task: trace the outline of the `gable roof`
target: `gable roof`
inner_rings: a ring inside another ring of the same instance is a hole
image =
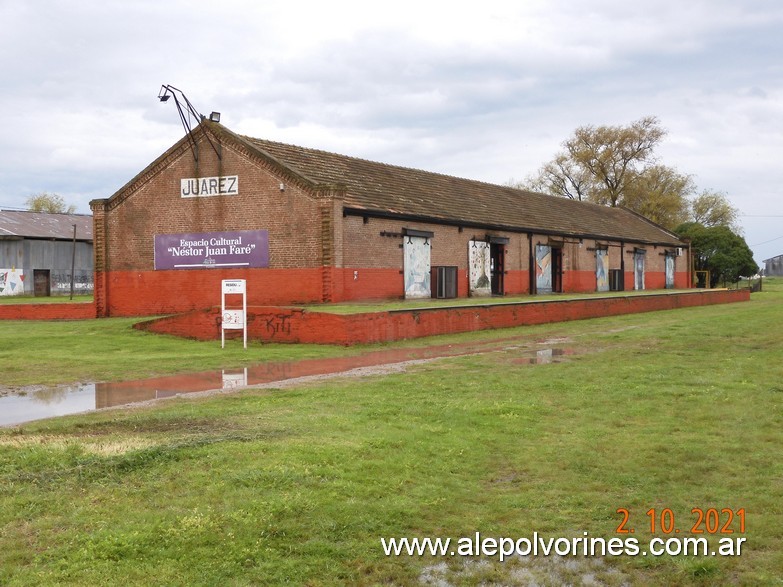
[[[237,143],[284,175],[289,175],[313,189],[340,188],[345,213],[372,216],[395,217],[406,220],[440,223],[469,227],[570,237],[633,242],[678,247],[685,245],[675,234],[625,208],[614,208],[473,180],[377,162],[320,150],[238,135],[221,124],[204,119],[194,131],[195,135],[208,132],[220,140]],[[189,145],[186,135],[107,200],[94,200],[91,205],[117,204],[131,193],[134,187],[164,167],[167,160]]]
[[[76,225],[76,240],[81,241],[93,241],[93,219],[91,215],[75,214],[64,214],[26,211],[6,211],[0,210],[0,240],[4,237],[66,240],[72,240],[74,233],[74,225]]]
[[[580,237],[593,237],[682,247],[683,243],[677,236],[628,209],[614,208],[467,179],[371,161],[328,152],[249,137],[240,138],[297,174],[319,185],[341,185],[345,187],[344,208],[355,211],[387,216],[416,217],[430,221],[524,232]]]

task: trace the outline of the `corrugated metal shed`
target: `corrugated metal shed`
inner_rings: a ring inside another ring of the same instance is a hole
[[[39,296],[70,294],[72,282],[75,293],[87,294],[93,292],[93,224],[91,215],[71,214],[57,214],[23,211],[0,211],[0,296],[29,294]],[[76,242],[74,243],[74,224],[76,228]]]
[[[765,276],[783,276],[783,255],[779,255],[768,259],[764,260],[765,266]]]
[[[93,220],[91,215],[77,214],[63,214],[23,211],[6,211],[0,210],[0,238],[7,237],[65,240],[73,240],[73,226],[76,225],[76,241],[93,241]]]

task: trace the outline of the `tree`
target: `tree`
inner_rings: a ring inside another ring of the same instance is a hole
[[[613,206],[624,205],[624,201],[634,182],[643,177],[646,170],[654,161],[654,149],[666,133],[655,116],[648,116],[626,126],[583,126],[576,129],[572,137],[563,142],[564,151],[558,153],[552,161],[543,165],[535,176],[529,177],[520,187],[551,194]]]
[[[658,119],[653,116],[647,116],[626,126],[585,126],[577,128],[573,136],[564,143],[567,154],[573,162],[588,171],[592,178],[591,200],[597,203],[607,204],[613,207],[621,204],[630,184],[643,170],[646,164],[653,160],[654,149],[666,134],[665,130],[660,127]]]
[[[739,217],[739,210],[731,205],[726,195],[722,193],[705,190],[692,200],[690,206],[690,212],[691,220],[706,227],[723,226],[728,227],[739,234],[740,230],[738,223]]]
[[[562,143],[564,150],[557,154],[552,161],[544,164],[536,173],[514,187],[611,206],[624,206],[670,230],[688,220],[707,227],[725,225],[737,234],[741,232],[738,222],[739,212],[731,206],[724,194],[705,190],[689,201],[696,188],[691,176],[656,162],[655,149],[666,135],[656,116],[648,116],[624,126],[583,126],[576,129],[571,137]]]
[[[623,201],[624,206],[640,214],[654,222],[670,230],[688,220],[689,212],[689,203],[687,196],[694,191],[695,187],[690,176],[679,173],[676,169],[662,165],[653,165],[640,172],[628,183]]]
[[[578,200],[586,199],[592,180],[590,173],[571,159],[566,153],[560,153],[551,162],[547,163],[540,168],[537,176],[530,177],[518,187],[533,191],[542,192]]]
[[[710,270],[710,286],[714,287],[719,283],[735,282],[741,277],[749,277],[756,274],[759,269],[745,240],[739,235],[734,233],[729,227],[721,225],[708,227],[696,222],[688,222],[679,226],[675,231],[680,237],[690,238],[691,247],[694,257],[694,270]]]
[[[67,206],[60,195],[53,193],[42,192],[28,197],[25,203],[30,211],[39,212],[71,214],[75,212],[76,207],[72,205]]]

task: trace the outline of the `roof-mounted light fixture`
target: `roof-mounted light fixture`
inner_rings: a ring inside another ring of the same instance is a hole
[[[166,102],[173,97],[180,117],[181,122],[187,134],[188,138],[195,161],[198,162],[198,144],[193,133],[193,120],[196,124],[200,124],[206,117],[200,114],[193,106],[181,90],[173,86],[164,84],[159,91],[158,98],[161,102]],[[204,134],[219,159],[222,159],[221,152],[212,141],[208,133]],[[220,118],[220,113],[214,112],[210,115],[210,120],[214,122],[219,122]]]

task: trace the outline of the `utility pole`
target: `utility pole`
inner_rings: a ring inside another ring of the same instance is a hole
[[[71,274],[70,293],[70,300],[73,300],[74,290],[74,277],[75,265],[76,243],[76,233],[77,225],[73,223],[73,235],[72,258]]]

